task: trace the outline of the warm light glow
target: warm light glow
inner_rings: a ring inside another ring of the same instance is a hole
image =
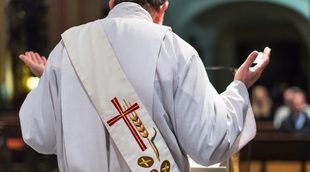
[[[18,138],[8,138],[6,142],[6,145],[8,149],[13,150],[22,150],[24,148],[25,144],[23,140],[24,139]]]
[[[29,77],[26,82],[26,85],[29,90],[31,90],[37,87],[37,86],[39,82],[40,78],[36,77]]]

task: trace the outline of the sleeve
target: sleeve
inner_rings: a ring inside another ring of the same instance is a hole
[[[63,48],[61,44],[58,44],[49,56],[47,64],[43,74],[37,87],[28,94],[24,102],[21,107],[19,114],[22,133],[23,138],[26,144],[30,146],[35,150],[40,153],[45,154],[56,154],[56,132],[55,128],[56,124],[56,113],[59,113],[60,106],[59,85],[59,77],[58,79],[59,72],[58,68],[54,61],[56,61],[61,55]]]
[[[194,51],[186,64],[179,67],[178,84],[177,90],[175,94],[175,131],[180,145],[191,158],[196,162],[202,165],[209,165],[223,161],[228,159],[232,154],[236,152],[254,137],[256,132],[256,127],[253,113],[250,104],[248,92],[244,84],[239,81],[233,81],[222,94],[218,93],[210,82],[202,62],[198,55]]]

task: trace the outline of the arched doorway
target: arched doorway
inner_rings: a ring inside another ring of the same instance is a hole
[[[263,74],[258,84],[266,85],[273,93],[274,99],[278,99],[283,85],[296,85],[302,87],[309,95],[310,87],[309,71],[306,67],[309,65],[310,51],[310,46],[309,21],[304,10],[297,8],[304,4],[296,4],[299,6],[272,1],[227,1],[215,3],[215,1],[205,2],[196,2],[188,3],[186,10],[200,9],[199,11],[185,12],[180,16],[184,15],[184,18],[179,21],[172,22],[172,26],[180,35],[194,46],[199,52],[203,61],[206,66],[219,66],[238,67],[250,52],[251,50],[256,49],[262,51],[264,46],[270,46],[272,49],[272,56],[270,64],[268,68]],[[219,91],[223,91],[232,78],[232,75],[226,71],[209,71],[209,75],[212,82]],[[308,3],[308,1],[304,1],[300,3]],[[205,10],[202,9],[205,5]]]

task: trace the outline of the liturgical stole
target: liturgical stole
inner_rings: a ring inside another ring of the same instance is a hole
[[[103,28],[102,19],[82,26],[72,28],[62,34],[63,42],[73,66],[83,86],[100,117],[102,122],[106,127],[118,148],[128,165],[133,172],[179,172],[178,168],[162,136],[148,112],[124,73],[120,64],[111,46]]]

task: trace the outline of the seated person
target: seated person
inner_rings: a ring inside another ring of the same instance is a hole
[[[297,132],[310,133],[310,119],[305,109],[307,105],[307,104],[304,92],[300,89],[295,91],[293,96],[292,99],[289,116],[284,119],[280,126],[279,130],[285,132]]]
[[[276,109],[273,122],[274,126],[275,129],[279,129],[283,120],[290,116],[291,110],[292,108],[293,110],[293,98],[295,93],[298,92],[302,92],[304,91],[300,88],[295,86],[287,88],[286,88],[283,93],[283,98],[284,104],[279,107]],[[310,107],[307,103],[304,107],[304,110],[307,114],[310,119]]]

